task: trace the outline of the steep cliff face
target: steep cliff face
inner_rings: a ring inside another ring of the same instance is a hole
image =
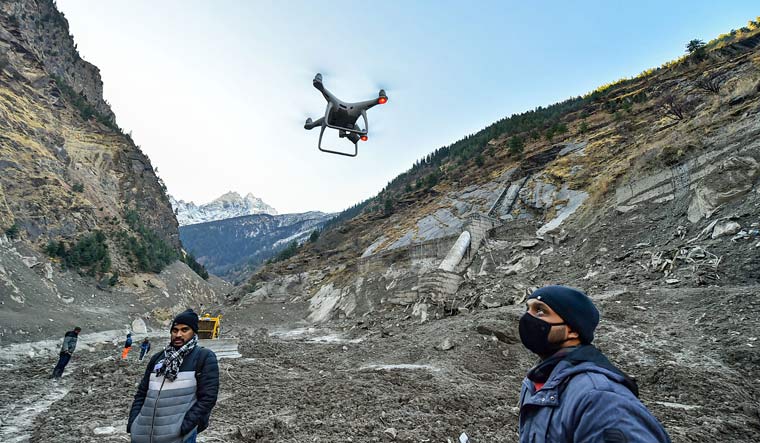
[[[97,112],[112,121],[114,116],[110,107],[103,97],[103,86],[98,68],[82,59],[79,55],[69,30],[68,21],[56,8],[53,0],[5,0],[0,6],[3,15],[8,17],[16,27],[17,36],[42,64],[46,72],[63,80],[76,92],[82,94],[89,104],[93,106]]]
[[[79,58],[65,19],[48,0],[4,1],[0,6],[0,152],[0,225],[5,229],[15,224],[20,236],[42,248],[50,240],[74,241],[86,233],[98,230],[105,233],[115,268],[122,272],[134,271],[134,266],[114,240],[120,232],[135,232],[124,220],[131,210],[143,226],[153,231],[173,248],[179,249],[178,226],[164,189],[149,160],[113,122],[113,114],[102,96],[102,83],[97,68]]]

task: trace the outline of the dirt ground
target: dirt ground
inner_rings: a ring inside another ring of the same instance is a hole
[[[221,392],[208,429],[198,441],[249,442],[455,442],[464,431],[472,442],[517,442],[517,404],[520,381],[535,360],[520,344],[515,328],[523,307],[510,306],[462,314],[419,325],[410,319],[399,322],[391,316],[332,324],[333,329],[313,329],[300,324],[273,324],[267,329],[240,329],[242,358],[221,360]],[[611,291],[595,295],[603,316],[595,343],[619,366],[639,380],[642,400],[664,425],[674,442],[755,442],[760,436],[760,338],[758,286],[659,289]],[[3,365],[0,375],[0,412],[0,440],[7,442],[129,442],[125,429],[128,408],[144,367],[133,352],[127,364],[114,361],[119,349],[106,347],[76,354],[60,383],[48,379],[55,358],[22,359]],[[447,351],[436,349],[446,338],[454,346]],[[486,332],[498,330],[503,342]]]

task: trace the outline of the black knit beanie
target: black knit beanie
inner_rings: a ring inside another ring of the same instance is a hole
[[[580,290],[564,286],[555,285],[557,286],[548,286],[538,289],[531,294],[527,299],[536,299],[542,301],[561,317],[574,331],[578,332],[580,340],[584,344],[589,344],[593,341],[595,329],[599,322],[599,312],[587,295]]]
[[[193,331],[197,333],[198,329],[198,324],[199,318],[197,314],[191,309],[187,309],[187,310],[177,315],[174,319],[172,323],[171,328],[178,324],[184,324],[190,327]]]

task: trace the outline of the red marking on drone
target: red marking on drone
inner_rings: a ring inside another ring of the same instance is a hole
[[[361,135],[361,140],[363,141],[367,141],[368,139],[369,138],[365,135],[363,135],[362,137]]]
[[[388,101],[387,97],[379,97],[377,102],[379,103],[377,104],[384,104]]]

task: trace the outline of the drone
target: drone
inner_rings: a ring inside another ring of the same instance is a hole
[[[378,104],[385,104],[388,100],[386,93],[382,88],[378,94],[378,98],[354,103],[342,102],[324,87],[321,74],[317,73],[313,80],[313,86],[320,91],[327,101],[325,115],[315,121],[308,117],[303,128],[310,130],[316,127],[321,127],[318,145],[318,149],[323,152],[353,157],[357,157],[358,149],[358,141],[368,141],[368,123],[366,111]],[[343,152],[321,147],[323,135],[327,127],[338,130],[339,138],[346,138],[354,144],[354,153]],[[361,115],[365,124],[363,129],[356,124]]]

